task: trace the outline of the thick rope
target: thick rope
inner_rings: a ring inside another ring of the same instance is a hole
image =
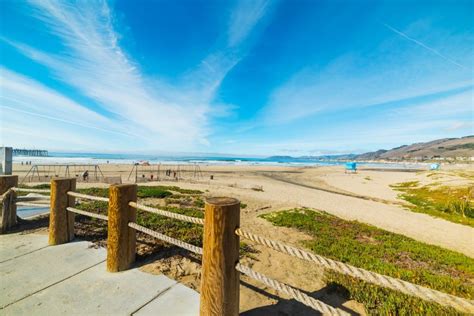
[[[45,208],[46,207],[50,207],[50,205],[49,203],[47,204],[31,203],[27,202],[16,202],[16,205],[19,206],[37,207]]]
[[[71,207],[69,207],[65,208],[70,212],[71,212],[83,215],[90,217],[99,219],[103,220],[108,221],[108,216],[94,213],[85,211]]]
[[[398,279],[382,275],[327,258],[287,245],[280,242],[268,239],[243,230],[239,228],[234,232],[238,235],[275,250],[301,259],[314,262],[324,267],[340,273],[354,277],[377,285],[395,290],[403,293],[421,298],[425,300],[435,302],[441,305],[451,307],[466,313],[474,313],[474,301],[458,297],[421,286]]]
[[[128,222],[128,226],[138,231],[140,231],[151,236],[166,242],[172,244],[190,251],[194,253],[202,255],[203,251],[203,249],[201,248],[184,242],[162,234],[132,222]]]
[[[180,214],[162,210],[139,204],[135,202],[131,202],[128,204],[132,207],[149,212],[163,216],[188,222],[202,225],[204,224],[204,220],[200,218],[188,216]]]
[[[301,291],[283,283],[269,278],[264,275],[259,273],[244,265],[237,263],[236,270],[254,279],[263,283],[268,286],[273,288],[278,291],[285,293],[296,300],[326,315],[349,315],[349,314],[339,309],[337,309],[324,303],[309,296]]]
[[[16,201],[20,202],[21,201],[34,201],[45,200],[49,201],[50,200],[50,196],[18,196],[20,197],[16,197]]]
[[[41,193],[50,193],[50,190],[48,189],[44,189],[22,188],[13,187],[12,190],[19,192],[24,192]]]
[[[6,198],[9,197],[9,196],[12,191],[11,187],[10,189],[9,189],[4,193],[0,196],[1,203],[3,203]]]
[[[92,200],[96,201],[109,202],[109,200],[108,198],[95,196],[78,193],[79,192],[68,191],[67,194],[74,197],[85,199]]]

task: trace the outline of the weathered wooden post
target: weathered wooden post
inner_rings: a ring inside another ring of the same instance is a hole
[[[16,192],[11,191],[5,198],[2,202],[1,216],[2,216],[0,224],[0,233],[5,233],[9,229],[17,224],[17,219],[16,204],[14,201],[16,198]],[[18,175],[0,175],[0,196],[7,192],[10,188],[18,186]]]
[[[136,202],[137,198],[137,184],[119,184],[117,185],[111,185],[109,191],[108,224],[107,255],[107,270],[110,272],[117,272],[129,269],[135,260],[136,244],[136,231],[128,226],[128,222],[136,222],[136,209],[128,205],[131,201]]]
[[[205,218],[203,248],[201,292],[200,311],[200,316],[214,315],[229,316],[238,315],[239,311],[239,281],[240,273],[236,271],[235,266],[239,259],[239,238],[235,233],[236,228],[238,228],[240,223],[240,203],[237,199],[221,197],[207,199],[205,205]]]
[[[76,187],[76,178],[53,178],[50,183],[51,185],[50,210],[49,237],[49,245],[57,245],[69,242],[74,239],[74,221],[75,217],[74,213],[67,211],[66,207],[74,207],[75,203],[75,198],[67,194],[68,191],[75,191]]]

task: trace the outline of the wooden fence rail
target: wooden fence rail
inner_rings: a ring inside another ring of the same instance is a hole
[[[76,193],[76,178],[53,178],[51,182],[49,240],[49,245],[57,245],[69,242],[74,238],[74,213],[80,214],[108,221],[107,254],[107,270],[112,273],[130,269],[134,264],[136,252],[136,231],[142,232],[195,253],[202,254],[202,263],[200,315],[239,315],[239,294],[240,272],[284,293],[324,314],[347,315],[345,311],[335,308],[309,296],[297,289],[267,277],[239,263],[239,236],[300,259],[311,261],[318,265],[359,279],[374,284],[454,308],[463,313],[474,314],[474,301],[440,292],[401,280],[371,272],[314,254],[240,229],[240,202],[236,199],[224,197],[206,199],[204,220],[152,208],[137,203],[137,184],[111,185],[109,189],[109,199]],[[204,226],[203,248],[192,245],[151,230],[136,223],[136,213],[137,209]],[[16,206],[30,201],[43,200],[47,197],[16,199],[16,191],[48,193],[48,190],[17,188],[18,176],[0,176],[0,193],[2,204],[1,234],[16,225]],[[76,197],[82,199],[108,201],[108,216],[97,214],[74,208]]]
[[[16,205],[15,201],[16,197],[16,192],[13,191],[12,188],[18,185],[18,175],[0,175],[0,195],[2,198],[0,202],[2,206],[1,213],[0,229],[0,233],[4,233],[17,224]]]
[[[240,220],[240,201],[230,198],[214,198],[206,200],[205,209],[201,291],[200,315],[239,315],[239,283],[240,274],[235,268],[239,258],[239,236],[234,233],[239,226]],[[136,250],[136,230],[128,225],[136,222],[136,212],[137,184],[110,185],[108,204],[107,261],[107,271],[112,272],[118,272],[131,268],[135,260]],[[53,178],[51,182],[51,207],[49,237],[49,245],[56,245],[71,241],[74,237],[74,211],[75,197],[89,199],[87,195],[75,194],[76,178]]]

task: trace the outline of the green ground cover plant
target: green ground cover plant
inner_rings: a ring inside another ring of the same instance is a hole
[[[203,192],[195,190],[179,189],[178,187],[158,186],[154,187],[146,186],[139,186],[137,192],[138,199],[151,197],[161,199],[168,201],[168,205],[153,204],[147,203],[146,205],[167,211],[194,217],[204,218],[204,211]],[[202,247],[203,226],[174,219],[141,210],[137,210],[137,224],[141,225],[166,235],[197,246]],[[107,215],[108,203],[99,201],[83,201],[76,207],[80,209],[99,214]],[[95,188],[79,189],[78,191],[85,194],[104,197],[108,197],[108,188]],[[82,216],[81,219],[91,224],[94,229],[105,234],[107,223],[100,220],[92,219]],[[257,252],[249,245],[243,242],[240,245],[240,250],[241,256],[252,256]],[[175,247],[167,244],[156,239],[156,243],[160,244],[164,247]],[[181,193],[174,194],[168,190]]]
[[[291,227],[299,230],[311,236],[311,240],[301,242],[303,246],[317,254],[375,272],[401,279],[450,294],[470,299],[474,299],[474,260],[462,254],[419,242],[410,238],[355,221],[347,221],[326,213],[303,208],[283,211],[261,215],[265,219],[277,226]],[[420,314],[437,315],[459,315],[456,310],[432,303],[388,289],[364,282],[336,272],[326,271],[325,278],[330,290],[334,291],[363,303],[368,313],[372,315],[416,315]]]
[[[474,190],[474,186],[454,187],[441,186],[436,184],[422,186],[416,181],[412,182],[405,182],[390,186],[401,193],[399,197],[411,203],[409,209],[416,212],[424,213],[458,223],[474,227],[474,199],[473,201]]]

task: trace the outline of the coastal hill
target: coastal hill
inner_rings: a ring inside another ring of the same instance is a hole
[[[474,157],[474,135],[457,138],[445,138],[422,143],[416,143],[409,145],[404,145],[387,150],[385,149],[380,149],[376,151],[359,154],[346,154],[332,155],[310,156],[295,157],[287,156],[273,156],[266,159],[270,160],[274,160],[287,162],[337,160],[341,161],[354,160],[364,161],[371,160],[468,160]]]
[[[435,140],[428,142],[401,146],[388,150],[381,150],[366,153],[355,156],[355,159],[360,160],[369,160],[386,159],[390,160],[409,159],[445,159],[474,157],[474,137],[473,135],[460,138],[448,138]]]

